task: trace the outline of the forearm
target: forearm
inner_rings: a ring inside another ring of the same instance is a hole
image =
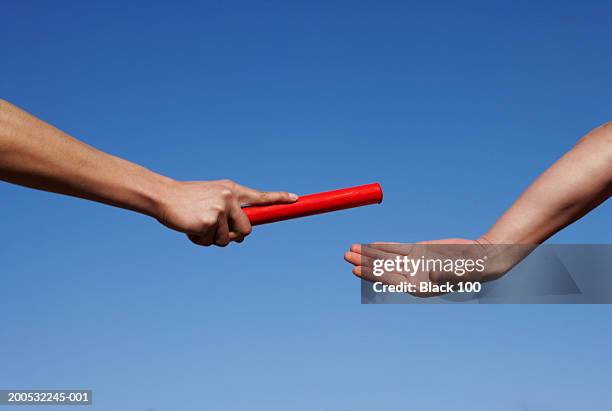
[[[592,131],[580,140],[577,145],[541,175],[482,237],[482,241],[499,244],[539,244],[563,228],[577,220],[606,200],[612,195],[612,127],[610,123]]]
[[[7,102],[0,100],[0,179],[13,183],[39,189],[83,198],[155,216],[164,189],[171,180],[135,164],[102,152],[75,139]]]

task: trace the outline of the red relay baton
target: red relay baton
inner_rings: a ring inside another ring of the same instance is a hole
[[[296,218],[351,208],[372,204],[381,203],[383,198],[383,193],[380,184],[375,183],[365,185],[319,193],[300,196],[296,202],[288,204],[279,204],[264,206],[248,206],[243,209],[250,221],[252,225],[258,225]]]

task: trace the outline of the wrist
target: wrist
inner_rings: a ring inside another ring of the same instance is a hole
[[[504,275],[525,258],[534,250],[538,247],[538,244],[519,241],[508,235],[501,235],[497,233],[491,233],[487,232],[475,241],[482,246],[487,259],[487,270],[483,281],[492,281]]]
[[[476,239],[476,241],[486,247],[491,247],[496,245],[505,244],[511,245],[517,243],[516,239],[512,236],[506,234],[494,232],[490,230]]]
[[[163,217],[163,213],[167,206],[171,191],[173,186],[177,184],[177,181],[173,179],[156,173],[152,173],[151,183],[147,185],[147,188],[142,191],[142,195],[145,200],[143,203],[145,207],[141,212],[159,220]]]
[[[110,180],[118,183],[105,186],[105,191],[109,192],[107,197],[111,201],[103,201],[117,206],[135,211],[142,214],[157,218],[160,216],[167,201],[171,187],[177,182],[170,178],[154,172],[144,167],[129,162],[119,158],[114,158],[115,176]]]

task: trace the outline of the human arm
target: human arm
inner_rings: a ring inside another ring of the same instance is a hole
[[[612,195],[612,123],[608,123],[593,130],[582,138],[574,147],[536,179],[516,201],[481,238],[485,242],[497,244],[540,244],[559,231],[574,222],[605,201]]]
[[[251,232],[251,226],[240,206],[244,204],[262,204],[292,202],[296,200],[297,196],[283,192],[262,192],[245,187],[228,180],[210,181],[179,182],[151,171],[141,166],[98,150],[70,136],[58,129],[5,101],[0,99],[0,180],[37,189],[78,197],[138,212],[155,218],[168,227],[187,234],[192,241],[201,245],[226,245],[233,240],[240,241]]]
[[[517,264],[539,244],[583,216],[609,198],[612,194],[612,122],[595,129],[582,138],[574,147],[537,178],[516,201],[485,234],[476,239],[445,239],[418,243],[434,245],[436,249],[461,250],[465,254],[475,258],[486,255],[490,257],[487,270],[471,280],[488,281],[498,278]],[[368,248],[357,244],[353,245],[345,255],[345,260],[354,265],[353,274],[370,281],[379,280],[371,276],[372,259],[377,258],[392,259],[412,249],[406,246],[382,243]],[[437,276],[429,274],[431,281],[452,280],[453,278],[445,275]],[[394,275],[395,281],[400,277]]]

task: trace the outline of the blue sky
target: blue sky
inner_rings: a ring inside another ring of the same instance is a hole
[[[92,203],[0,184],[1,267],[0,311],[0,388],[93,388],[95,410],[437,411],[466,410],[604,410],[612,403],[611,308],[604,306],[360,306],[359,285],[341,256],[351,243],[388,240],[409,242],[445,237],[478,237],[532,180],[590,129],[611,119],[612,62],[609,2],[249,2],[22,2],[3,3],[0,18],[0,93],[5,98],[88,143],[178,179],[230,178],[249,186],[307,193],[377,181],[385,188],[384,204],[257,228],[245,244],[224,249],[200,249],[147,217]],[[550,241],[562,243],[610,243],[611,204],[606,204]]]

